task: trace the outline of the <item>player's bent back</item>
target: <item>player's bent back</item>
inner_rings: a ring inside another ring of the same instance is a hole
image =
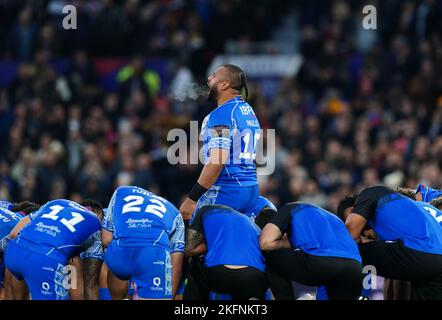
[[[107,249],[105,256],[105,261],[112,273],[120,280],[131,280],[136,283],[139,297],[146,299],[171,299],[174,294],[172,287],[172,260],[171,255],[184,252],[184,225],[182,217],[177,209],[167,200],[141,188],[129,186],[122,186],[115,191],[110,203],[103,222],[103,229],[114,234],[113,238]]]

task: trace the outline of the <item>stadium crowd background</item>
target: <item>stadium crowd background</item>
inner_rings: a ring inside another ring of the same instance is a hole
[[[190,120],[201,120],[211,109],[201,87],[192,84],[204,85],[207,69],[214,56],[225,51],[230,40],[235,40],[241,53],[249,53],[253,43],[269,40],[287,15],[294,13],[297,18],[292,30],[284,30],[299,35],[292,39],[305,61],[296,77],[284,79],[272,99],[267,99],[257,83],[250,83],[250,103],[257,112],[262,128],[276,128],[276,170],[273,175],[260,177],[260,191],[277,205],[296,200],[311,202],[334,211],[341,196],[377,183],[414,188],[421,182],[440,189],[442,177],[442,1],[370,1],[378,10],[378,30],[363,30],[361,26],[363,1],[296,1],[236,0],[216,1],[205,0],[111,1],[21,1],[7,0],[0,3],[0,57],[2,64],[17,63],[16,76],[0,88],[0,199],[13,201],[30,200],[43,204],[50,199],[67,198],[77,201],[84,198],[94,198],[106,205],[117,185],[136,185],[163,195],[178,207],[202,169],[194,165],[171,166],[166,160],[168,131],[173,128],[188,128]],[[106,90],[97,75],[97,58],[122,58],[126,62],[116,75],[117,90]],[[75,4],[78,14],[78,30],[62,30],[59,8],[66,4]],[[167,58],[166,82],[142,63],[158,57]],[[62,58],[68,61],[64,72],[58,72],[51,61]],[[269,51],[278,52],[277,46]]]

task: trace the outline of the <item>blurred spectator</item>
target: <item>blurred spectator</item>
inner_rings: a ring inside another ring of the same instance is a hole
[[[245,51],[255,41],[269,40],[289,12],[297,13],[296,28],[303,65],[297,77],[282,80],[272,100],[268,100],[259,85],[250,81],[250,103],[256,111],[262,127],[276,129],[275,174],[259,177],[260,192],[279,205],[296,200],[312,202],[333,211],[341,197],[369,185],[383,183],[393,186],[415,187],[420,182],[436,188],[442,187],[442,80],[441,3],[434,0],[410,1],[375,1],[378,11],[378,30],[363,30],[360,24],[363,1],[270,1],[260,0],[119,1],[105,0],[74,1],[78,15],[78,30],[65,31],[60,27],[63,16],[60,10],[67,1],[25,2],[7,0],[0,2],[0,57],[18,61],[17,76],[8,87],[0,89],[0,197],[12,200],[30,199],[42,203],[54,197],[67,197],[80,200],[91,197],[107,204],[115,187],[122,184],[135,184],[162,194],[177,205],[198,175],[198,167],[193,165],[170,165],[167,160],[167,133],[173,128],[189,129],[189,120],[201,120],[213,108],[206,102],[205,72],[214,55],[222,52],[228,40],[237,40]],[[116,75],[118,91],[103,92],[93,60],[96,56],[119,57],[131,61],[119,69]],[[170,59],[166,74],[172,85],[165,87],[156,71],[148,69],[144,59],[157,56]],[[56,57],[69,62],[66,72],[57,73],[52,62]]]

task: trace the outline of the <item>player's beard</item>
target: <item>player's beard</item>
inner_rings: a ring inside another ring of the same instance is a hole
[[[208,97],[207,98],[209,102],[213,102],[216,103],[217,101],[218,95],[217,84],[219,83],[216,83],[209,87]]]

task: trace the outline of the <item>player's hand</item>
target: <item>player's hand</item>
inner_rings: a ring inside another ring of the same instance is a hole
[[[363,232],[363,236],[368,239],[371,240],[377,240],[377,236],[373,229],[368,229]]]
[[[188,198],[186,198],[182,204],[179,210],[184,220],[190,220],[194,211],[195,211],[196,207],[196,202]]]
[[[361,234],[360,239],[361,243],[363,244],[367,243],[372,242],[375,240],[366,237],[362,235]]]

